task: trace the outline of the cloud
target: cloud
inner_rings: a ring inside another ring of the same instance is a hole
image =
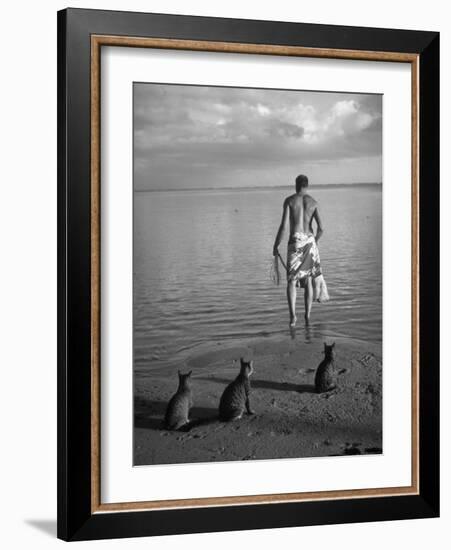
[[[341,181],[346,181],[345,159],[378,158],[380,168],[362,176],[360,181],[377,176],[376,181],[381,179],[382,109],[381,96],[310,92],[147,84],[135,84],[134,92],[135,188],[159,188],[164,180],[166,186],[179,187],[182,173],[185,186],[191,187],[220,185],[220,181],[234,178],[237,185],[255,185],[255,178],[261,181],[262,166],[273,183],[281,174],[307,163],[335,164],[340,167]],[[209,180],[205,182],[207,172]]]
[[[279,121],[271,127],[269,131],[270,135],[285,138],[302,138],[304,134],[304,128],[301,126],[287,122]]]

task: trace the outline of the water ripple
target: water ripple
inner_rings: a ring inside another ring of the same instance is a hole
[[[236,191],[220,193],[140,193],[140,201],[135,201],[134,281],[134,357],[136,370],[141,372],[171,364],[183,364],[197,350],[237,341],[286,335],[288,317],[284,284],[276,288],[270,281],[271,250],[284,196],[278,189],[248,192]],[[331,297],[330,303],[313,306],[313,329],[306,333],[306,338],[337,335],[375,341],[382,340],[382,290],[381,193],[369,188],[316,189],[313,193],[320,202],[326,230],[320,244],[321,261]],[[303,300],[301,292],[297,308],[302,308]]]

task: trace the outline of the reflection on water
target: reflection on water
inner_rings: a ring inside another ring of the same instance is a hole
[[[342,336],[380,342],[382,337],[382,193],[379,186],[312,189],[311,193],[320,203],[325,232],[320,242],[321,262],[331,298],[328,304],[313,304],[311,326],[305,327],[303,321],[303,293],[298,294],[298,327],[290,333],[284,283],[277,287],[269,280],[273,241],[280,221],[283,199],[290,191],[269,189],[247,190],[220,190],[135,193],[134,210],[134,359],[137,372],[184,362],[192,355],[202,350],[264,337],[304,338],[307,342],[317,338]]]

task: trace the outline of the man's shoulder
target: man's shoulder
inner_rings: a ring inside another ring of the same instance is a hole
[[[288,205],[291,204],[297,195],[295,194],[293,194],[285,198],[284,203],[284,205]]]
[[[309,205],[309,206],[313,206],[318,204],[317,200],[310,195],[307,194],[304,196],[306,201]]]

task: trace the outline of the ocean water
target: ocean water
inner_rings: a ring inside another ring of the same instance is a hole
[[[375,342],[382,342],[382,186],[338,186],[311,188],[309,192],[319,201],[325,233],[319,243],[321,262],[331,299],[327,304],[313,304],[311,325],[306,330],[303,325],[303,289],[298,296],[298,328],[296,333],[289,332],[284,280],[276,287],[270,278],[273,242],[280,222],[283,201],[292,189],[213,190],[134,192],[134,372],[143,374],[169,365],[182,367],[190,358],[219,346],[245,345],[247,341],[263,338],[302,338],[307,340],[340,337]],[[286,238],[279,251],[286,254]]]

